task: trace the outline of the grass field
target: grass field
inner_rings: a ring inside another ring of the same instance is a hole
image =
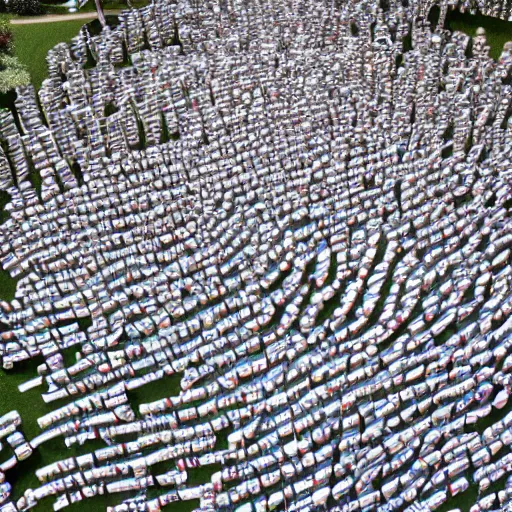
[[[54,14],[64,14],[68,12],[67,8],[62,6],[62,2],[52,2],[48,1],[48,3],[43,3],[44,12]],[[114,0],[103,2],[103,6],[104,10],[122,10],[128,8],[127,3],[121,0]],[[78,12],[82,13],[85,12],[96,12],[95,4],[93,0],[89,0]],[[141,8],[151,3],[147,0],[132,0],[131,3],[133,8]]]
[[[505,43],[512,40],[512,22],[505,21],[478,14],[474,15],[466,13],[463,14],[458,11],[451,11],[448,17],[448,27],[452,30],[457,30],[465,33],[471,36],[475,36],[477,27],[483,27],[486,31],[487,40],[491,48],[491,56],[497,60],[500,56]]]
[[[71,20],[65,22],[33,24],[25,25],[12,25],[15,41],[16,49],[15,51],[20,60],[28,67],[32,78],[32,82],[35,87],[39,88],[42,82],[47,76],[47,69],[46,56],[49,50],[57,44],[61,42],[68,42],[79,33],[80,28],[84,25],[84,20]]]
[[[97,20],[92,21],[82,20],[70,20],[60,22],[11,25],[14,36],[15,44],[15,53],[24,65],[28,67],[32,80],[32,84],[39,90],[43,80],[47,77],[47,66],[46,57],[49,51],[56,45],[63,42],[69,43],[73,37],[77,36],[80,30],[84,24],[94,24],[95,29],[98,24]],[[107,16],[107,22],[112,21],[117,17]]]

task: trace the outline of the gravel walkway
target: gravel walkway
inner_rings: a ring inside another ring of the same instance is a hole
[[[52,14],[32,17],[16,18],[11,19],[10,23],[17,25],[47,23],[58,22],[83,19],[85,20],[97,18],[97,12],[87,12],[85,13],[74,13],[58,15]],[[105,10],[104,15],[117,15],[121,13],[121,10]]]

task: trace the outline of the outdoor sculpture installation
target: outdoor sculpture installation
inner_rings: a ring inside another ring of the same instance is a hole
[[[38,469],[40,487],[11,502],[7,486],[2,511],[25,510],[54,495],[56,509],[98,494],[135,490],[136,495],[113,509],[155,511],[174,501],[197,499],[201,510],[429,511],[475,484],[480,492],[471,511],[504,510],[512,504],[512,413],[506,413],[512,370],[511,217],[511,46],[506,46],[498,63],[490,58],[483,30],[473,39],[427,22],[429,2],[326,1],[310,0],[158,2],[147,8],[122,14],[120,25],[92,38],[84,29],[70,46],[58,45],[48,56],[50,75],[39,93],[40,106],[31,87],[18,90],[19,131],[10,113],[1,114],[0,186],[11,195],[8,219],[0,226],[2,267],[19,279],[15,301],[1,304],[3,366],[43,354],[46,362],[21,391],[41,385],[43,401],[68,400],[39,420],[41,435],[28,441],[32,450],[44,443],[84,444],[96,437],[105,441],[105,449]],[[126,393],[156,379],[162,382],[162,399],[132,409]],[[222,468],[200,486],[187,485],[187,474],[219,462]],[[77,363],[66,365],[61,350],[76,347]],[[180,376],[181,391],[173,393],[165,384],[172,375]],[[503,415],[483,430],[481,421],[502,409]],[[43,178],[40,191],[30,179],[34,172]],[[77,318],[90,318],[91,326],[82,331]],[[163,474],[153,470],[161,461],[169,461]]]

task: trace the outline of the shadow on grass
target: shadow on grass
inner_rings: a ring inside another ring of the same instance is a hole
[[[453,497],[448,493],[448,497],[445,503],[443,503],[440,507],[436,509],[436,512],[448,512],[454,510],[454,508],[459,508],[461,512],[469,512],[470,508],[475,504],[478,499],[478,486],[474,484],[471,484],[466,491],[460,494]]]
[[[4,270],[0,266],[0,300],[11,301],[15,298],[15,294],[18,280],[12,277],[9,272]]]
[[[182,375],[177,373],[170,376],[165,376],[161,379],[149,383],[139,388],[127,391],[129,402],[134,412],[139,416],[139,408],[141,404],[149,403],[172,396],[178,396],[181,390],[180,385]]]
[[[220,464],[210,464],[212,465],[203,466],[191,469],[187,469],[188,477],[187,482],[189,486],[196,486],[206,484],[211,482],[211,478],[214,473],[221,471],[222,468]]]

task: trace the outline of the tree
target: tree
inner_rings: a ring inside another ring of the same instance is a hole
[[[101,0],[95,0],[95,3],[99,21],[103,28],[107,25],[102,6]]]
[[[14,47],[13,34],[8,20],[4,18],[0,18],[0,53],[8,53],[13,51]]]
[[[0,93],[4,94],[17,87],[27,85],[30,83],[30,75],[26,67],[21,63],[17,57],[3,53],[0,57]]]
[[[20,15],[36,15],[42,12],[41,6],[39,0],[7,0],[6,3],[8,12]]]
[[[14,43],[13,34],[8,20],[4,19],[0,19],[0,93],[4,94],[20,86],[26,85],[30,83],[30,76],[25,66],[12,54],[14,50]]]

